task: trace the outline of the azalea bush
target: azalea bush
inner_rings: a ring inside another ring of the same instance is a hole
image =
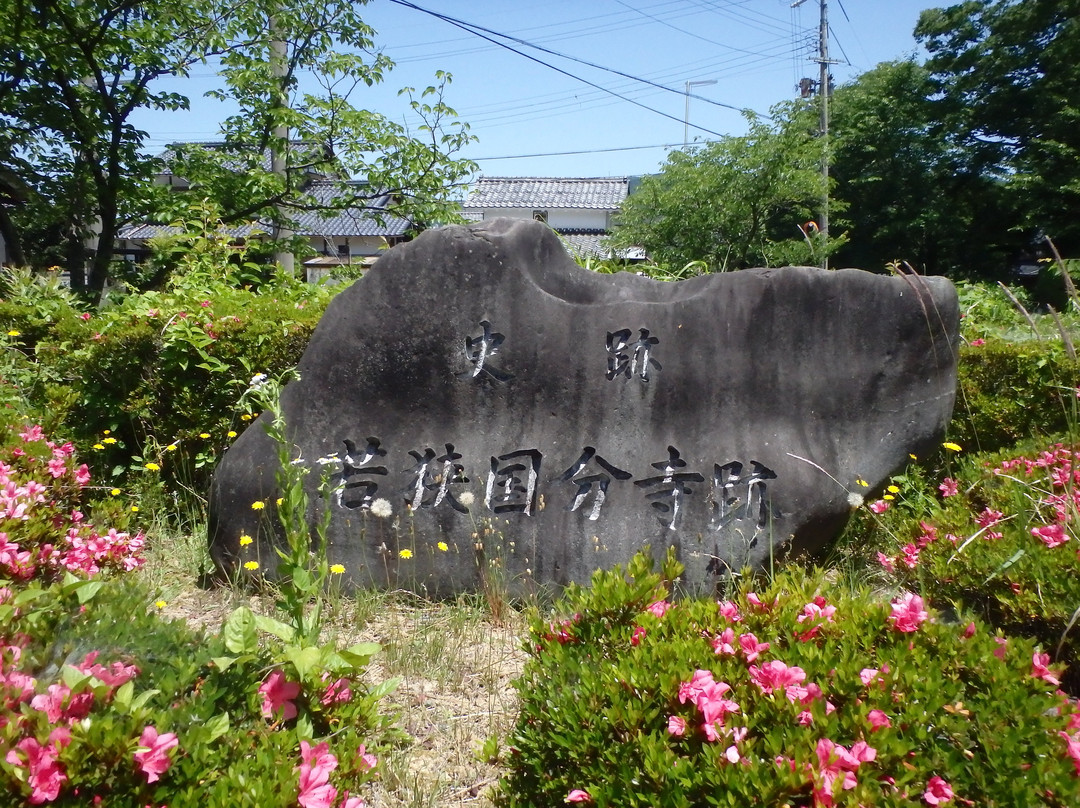
[[[0,464],[3,498],[0,529],[0,781],[15,804],[114,805],[303,806],[307,808],[356,808],[363,804],[364,785],[379,771],[375,748],[389,739],[390,722],[378,709],[380,699],[395,687],[394,681],[373,687],[362,680],[376,644],[337,648],[303,626],[255,615],[245,605],[232,612],[217,635],[208,636],[161,617],[151,594],[129,574],[143,564],[144,535],[93,527],[81,503],[93,486],[88,467],[76,463],[74,446],[50,441],[37,424],[8,435],[6,454]]]
[[[880,564],[901,586],[916,587],[942,608],[952,607],[970,610],[1012,634],[1028,635],[1043,644],[1052,657],[1068,666],[1067,687],[1074,694],[1080,693],[1080,625],[1080,597],[1075,584],[1080,575],[1080,546],[1076,532],[1080,490],[1080,451],[1058,443],[1038,450],[982,455],[953,465],[951,473],[921,483],[905,477],[890,498],[871,505],[881,512],[876,526],[862,534],[875,549],[865,561]]]
[[[561,619],[535,619],[528,640],[529,662],[518,684],[520,715],[503,754],[508,768],[497,801],[502,806],[549,806],[566,803],[620,806],[1044,805],[1065,806],[1080,802],[1080,713],[1057,689],[1057,669],[1031,641],[1003,637],[975,617],[948,621],[912,592],[898,592],[890,598],[827,583],[825,576],[786,571],[767,584],[744,577],[723,600],[669,600],[671,585],[682,571],[670,555],[660,574],[642,553],[623,570],[596,573],[588,590],[571,587],[560,605]]]

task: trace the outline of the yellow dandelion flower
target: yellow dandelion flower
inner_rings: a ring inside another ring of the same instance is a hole
[[[440,541],[437,545],[438,550],[444,552],[448,551],[448,545],[444,542]]]
[[[284,498],[280,497],[276,499],[276,504],[279,508],[283,503],[283,499]]]
[[[106,428],[103,432],[104,435],[109,435],[111,434],[111,430],[107,429]]]
[[[160,466],[156,463],[152,462],[145,463],[145,468],[149,471],[155,472],[160,470]]]
[[[334,574],[341,574],[345,572],[345,567],[340,564],[334,564],[329,567],[329,571]]]
[[[227,432],[227,437],[230,438],[234,438],[238,435],[235,431],[231,430]]]
[[[261,500],[252,503],[251,508],[254,510],[261,510],[265,508],[265,502]]]
[[[896,494],[900,492],[899,486],[894,485],[890,485],[887,489],[888,492],[892,494]]]
[[[860,478],[857,478],[855,482],[859,485],[863,487],[869,487],[869,483],[868,483],[864,480]]]
[[[139,506],[135,505],[133,505],[129,508],[131,512],[136,513],[139,511]]]
[[[205,432],[203,432],[199,434],[200,439],[205,439],[210,438],[210,434]]]
[[[104,444],[109,445],[117,443],[117,439],[112,437],[107,437],[100,441]]]
[[[166,447],[166,451],[170,452],[175,451],[178,447],[176,443],[172,443],[174,444],[171,444]]]
[[[962,447],[956,443],[950,442],[946,442],[941,445],[949,451],[958,452],[962,451]]]
[[[244,568],[248,570],[252,570],[253,571],[259,569],[259,563],[253,560],[244,563]]]
[[[17,330],[13,329],[8,331],[8,336],[15,337],[21,336],[21,332]]]
[[[909,458],[912,460],[916,460],[918,459],[917,456],[913,453],[909,453]]]
[[[241,415],[241,420],[246,421],[247,421],[251,420],[252,416],[251,414],[246,413]]]
[[[406,560],[411,558],[413,554],[411,550],[407,549],[403,549],[399,551],[399,557]]]
[[[888,501],[894,500],[895,499],[894,495],[890,494],[886,493],[888,494],[883,495],[882,499]]]
[[[105,447],[100,443],[98,443],[93,445],[93,449],[98,450],[103,450]]]
[[[240,546],[246,546],[252,544],[253,540],[252,537],[246,534],[240,535],[239,542]]]
[[[114,496],[119,496],[121,492],[119,488],[114,488],[110,490],[110,495],[116,497]]]
[[[167,604],[165,600],[158,599],[160,600],[155,601],[155,606],[159,609],[164,609]]]

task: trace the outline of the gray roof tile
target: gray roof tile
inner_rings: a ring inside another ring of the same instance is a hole
[[[625,200],[628,190],[628,177],[582,178],[489,177],[481,177],[476,183],[464,208],[534,208],[538,209],[565,208],[614,210]]]

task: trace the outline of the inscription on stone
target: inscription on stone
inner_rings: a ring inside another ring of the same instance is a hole
[[[595,568],[625,562],[646,544],[659,556],[673,545],[687,568],[684,587],[706,591],[734,570],[765,565],[793,550],[819,551],[842,529],[856,496],[879,487],[910,458],[937,448],[951,413],[955,392],[959,313],[955,291],[947,279],[800,268],[754,269],[665,284],[629,273],[598,275],[574,265],[554,233],[538,222],[498,220],[474,226],[437,229],[390,251],[330,305],[281,401],[296,459],[320,458],[335,465],[328,496],[321,496],[318,473],[307,475],[312,525],[329,509],[329,553],[349,584],[413,588],[437,595],[478,588],[496,570],[513,593],[588,579]],[[228,452],[216,472],[211,495],[211,555],[225,571],[254,558],[273,575],[275,521],[250,507],[253,501],[275,501],[276,450],[257,420]],[[244,534],[260,537],[254,545],[238,544]]]

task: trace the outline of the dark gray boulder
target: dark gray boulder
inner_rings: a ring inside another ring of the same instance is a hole
[[[628,273],[601,275],[576,267],[553,232],[537,222],[503,220],[431,231],[391,251],[329,306],[281,400],[296,457],[307,463],[333,455],[333,495],[321,500],[316,493],[318,470],[308,475],[312,520],[331,508],[329,559],[344,566],[349,584],[416,588],[436,596],[479,587],[483,576],[498,576],[512,593],[588,579],[594,569],[626,561],[646,543],[658,554],[675,545],[692,590],[708,589],[731,570],[763,566],[794,551],[818,552],[834,538],[858,503],[910,460],[937,450],[954,404],[959,315],[955,288],[945,279],[799,267],[747,270],[665,284]],[[226,453],[214,477],[211,498],[211,556],[223,571],[254,557],[273,575],[274,520],[250,507],[255,500],[274,502],[277,452],[258,419]],[[240,535],[258,536],[256,543],[241,548]]]

